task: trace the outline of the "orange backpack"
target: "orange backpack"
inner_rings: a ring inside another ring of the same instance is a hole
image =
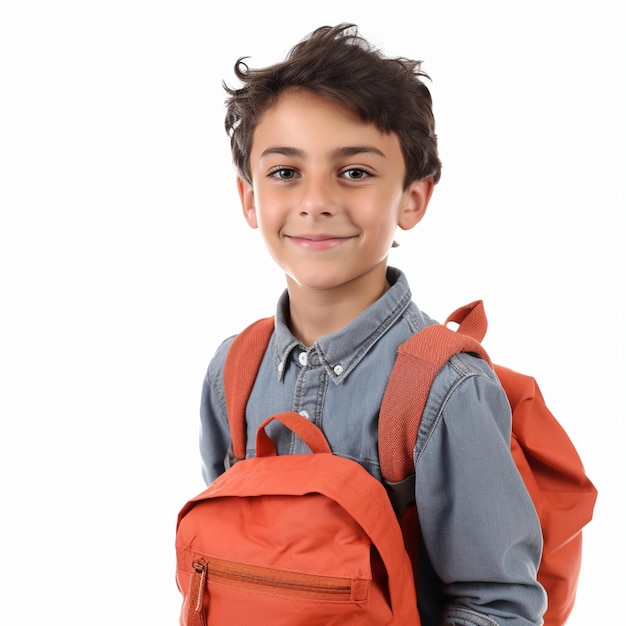
[[[189,626],[253,624],[257,626],[338,625],[346,624],[416,626],[420,625],[414,586],[405,583],[412,578],[411,563],[403,544],[402,533],[383,486],[357,462],[333,455],[321,429],[297,413],[289,412],[273,415],[257,429],[256,457],[239,461],[184,507],[179,516],[176,540],[178,585],[184,597],[180,625]],[[275,445],[263,429],[271,420],[278,420],[304,441],[313,454],[276,455]]]
[[[489,362],[501,381],[512,408],[511,453],[536,507],[543,533],[544,549],[538,576],[548,595],[548,609],[544,617],[545,626],[563,626],[573,607],[581,563],[583,527],[591,520],[598,492],[584,473],[583,465],[569,437],[546,406],[534,379],[498,365],[493,365],[480,343],[488,326],[481,300],[452,312],[444,325],[436,324],[421,330],[400,346],[379,414],[379,452],[381,471],[389,497],[381,509],[388,532],[395,537],[399,519],[406,550],[392,550],[394,557],[384,555],[377,536],[368,538],[380,554],[363,577],[371,587],[370,602],[379,603],[386,596],[390,598],[389,612],[398,619],[371,623],[419,624],[419,618],[405,603],[415,608],[415,594],[406,594],[407,587],[414,591],[415,585],[396,585],[399,576],[410,577],[402,557],[410,556],[416,575],[418,522],[413,493],[414,478],[413,452],[422,415],[434,377],[454,353],[472,352]],[[305,457],[296,463],[311,464],[333,459],[360,467],[354,462],[318,452],[327,449],[305,439],[314,428],[319,439],[325,440],[319,429],[309,422],[306,432],[294,423],[303,421],[296,413],[288,413],[292,430],[302,438],[315,454],[265,458],[265,450],[273,451],[260,427],[257,439],[257,452],[261,441],[261,458],[238,462],[180,512],[177,529],[177,581],[184,598],[181,625],[211,624],[198,618],[223,590],[224,583],[196,564],[211,557],[211,550],[203,544],[209,517],[220,517],[220,513],[192,515],[199,504],[223,494],[228,501],[231,477],[235,471],[246,474],[246,490],[256,490],[254,471],[248,472],[246,466],[271,461],[289,466],[289,457]],[[234,458],[244,460],[246,447],[245,407],[274,327],[273,317],[257,321],[237,336],[231,346],[224,371],[226,401]],[[252,597],[250,587],[244,587],[244,602],[229,595],[232,606],[261,625],[268,607]],[[248,530],[263,522],[250,512],[242,523],[230,525],[225,538],[217,539],[218,545],[239,545]],[[271,517],[268,559],[293,553],[286,542],[279,546],[271,530],[275,530],[296,500],[292,496],[284,511]],[[293,587],[290,602],[277,612],[284,614],[299,609],[307,595]],[[292,485],[290,471],[270,474],[265,482]],[[368,511],[375,498],[363,493],[343,510],[351,509],[359,498]],[[319,560],[318,574],[333,576],[331,564]],[[321,479],[311,492],[331,499]],[[304,611],[306,625],[317,623],[309,605]],[[263,496],[260,488],[252,496],[245,492],[233,494],[247,499]],[[307,514],[289,517],[297,527],[305,521]],[[288,570],[303,572],[288,559]],[[389,520],[390,502],[397,516]],[[446,326],[453,322],[459,325],[456,332]],[[240,554],[244,558],[253,549],[249,546]],[[343,558],[342,548],[334,546],[335,553]],[[220,623],[241,623],[228,618]],[[364,611],[369,603],[361,603],[359,610]],[[289,619],[284,623],[297,624],[297,619]],[[304,469],[301,478],[313,473]],[[331,618],[318,623],[334,624]],[[316,512],[315,521],[324,517]],[[390,584],[385,594],[385,579]]]
[[[469,352],[484,358],[495,371],[505,391],[512,409],[512,426],[511,449],[513,458],[534,503],[542,529],[544,545],[537,578],[547,592],[548,607],[544,617],[544,626],[563,626],[573,609],[581,564],[582,550],[582,529],[591,520],[598,492],[586,475],[580,458],[570,438],[547,407],[536,381],[532,378],[492,362],[480,343],[487,331],[487,320],[482,301],[478,300],[456,310],[446,319],[445,325],[435,324],[422,329],[399,347],[397,359],[382,404],[379,421],[379,451],[382,476],[391,483],[400,483],[414,473],[413,451],[422,414],[434,376],[451,356],[460,352]],[[447,326],[451,323],[459,324],[456,332]],[[393,438],[385,435],[390,433],[401,433]],[[414,392],[407,395],[406,390],[412,388]]]

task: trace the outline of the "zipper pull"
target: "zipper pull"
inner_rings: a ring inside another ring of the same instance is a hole
[[[203,561],[195,561],[193,564],[193,569],[190,581],[188,600],[187,626],[206,626],[206,612],[203,607],[204,592],[205,588],[207,571],[207,564]]]

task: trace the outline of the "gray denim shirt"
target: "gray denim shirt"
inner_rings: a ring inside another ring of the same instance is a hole
[[[416,476],[415,494],[421,531],[418,602],[423,626],[540,626],[546,605],[545,592],[535,579],[542,547],[541,529],[533,505],[509,452],[511,419],[509,403],[495,375],[485,362],[467,353],[453,357],[436,377],[423,416],[414,453]],[[303,345],[288,331],[288,296],[285,291],[278,303],[276,325],[247,406],[248,456],[253,456],[257,427],[270,414],[292,410],[299,411],[322,428],[334,453],[357,461],[380,480],[377,446],[378,412],[399,344],[433,321],[414,305],[406,278],[399,270],[388,268],[389,291],[342,330],[318,339],[310,348]],[[202,387],[200,445],[204,479],[208,484],[224,471],[230,442],[223,388],[223,366],[232,338],[223,342],[211,361]],[[302,442],[275,421],[267,428],[280,454],[309,452]]]

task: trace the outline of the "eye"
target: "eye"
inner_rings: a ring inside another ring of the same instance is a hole
[[[295,169],[281,166],[282,167],[277,167],[271,170],[268,175],[270,177],[282,181],[287,181],[292,180],[297,177],[297,173]]]
[[[340,174],[340,176],[351,181],[357,181],[362,180],[371,176],[371,174],[363,168],[351,167],[343,170]]]

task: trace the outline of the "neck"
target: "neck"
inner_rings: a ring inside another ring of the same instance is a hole
[[[289,276],[287,282],[290,303],[290,330],[305,346],[311,346],[318,338],[338,331],[346,326],[385,293],[389,288],[386,276],[386,266],[382,265],[366,275],[335,288],[327,289],[311,289],[295,283]]]

